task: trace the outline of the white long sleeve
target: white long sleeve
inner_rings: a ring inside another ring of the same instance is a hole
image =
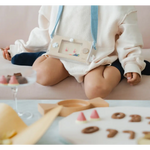
[[[39,11],[38,22],[39,27],[35,27],[31,32],[29,36],[28,40],[25,44],[24,40],[18,39],[20,40],[16,40],[14,45],[10,45],[10,49],[11,57],[12,57],[17,54],[23,52],[36,52],[44,50],[47,50],[48,47],[50,42],[49,30],[49,26],[50,12],[52,10],[45,6],[42,6]]]
[[[144,63],[143,58],[141,55],[141,49],[143,45],[142,35],[141,34],[138,27],[137,18],[137,13],[138,12],[134,11],[126,15],[124,19],[120,25],[119,28],[119,30],[121,34],[119,38],[116,43],[116,47],[118,54],[118,56],[124,70],[125,70],[124,75],[129,72],[135,72],[141,75],[141,71],[145,68],[145,61]]]

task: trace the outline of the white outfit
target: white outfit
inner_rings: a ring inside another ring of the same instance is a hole
[[[98,21],[98,26],[96,58],[88,65],[65,61],[60,59],[66,69],[70,75],[74,76],[78,82],[82,82],[84,75],[88,73],[91,70],[101,65],[112,64],[118,57],[120,61],[124,70],[125,70],[124,74],[131,72],[136,72],[141,75],[141,71],[145,68],[145,63],[141,54],[141,48],[143,44],[142,37],[141,33],[139,31],[137,21],[137,12],[134,7],[130,6],[99,6]],[[22,40],[17,40],[14,45],[10,45],[10,49],[11,57],[18,53],[28,51],[36,52],[38,51],[47,50],[47,55],[49,50],[50,42],[50,35],[55,25],[57,15],[59,6],[42,6],[39,11],[39,17],[38,19],[39,27],[34,28],[31,32],[28,40],[26,43]],[[92,41],[91,28],[91,6],[65,6],[62,15],[61,20],[55,34],[66,37],[70,37],[83,40]]]

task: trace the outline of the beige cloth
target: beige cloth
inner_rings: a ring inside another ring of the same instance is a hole
[[[96,53],[96,57],[89,65],[81,64],[66,61],[60,59],[66,69],[71,75],[75,77],[78,82],[82,82],[84,75],[88,73],[91,70],[101,65],[112,64],[118,57],[125,71],[125,75],[128,72],[138,72],[141,76],[141,71],[145,68],[145,64],[141,55],[141,48],[143,44],[142,37],[141,33],[139,31],[137,21],[137,12],[133,6],[99,6],[98,27],[97,48]],[[38,19],[39,27],[34,28],[31,32],[28,40],[26,43],[22,40],[17,40],[14,45],[10,45],[10,52],[12,56],[18,53],[28,51],[37,52],[35,51],[47,50],[47,55],[49,50],[50,42],[50,35],[55,25],[58,8],[60,6],[42,6],[39,11],[39,17]],[[90,6],[65,6],[63,12],[62,16],[61,21],[57,29],[56,34],[67,37],[72,37],[78,39],[92,41],[91,29],[91,25],[90,14],[91,16]]]

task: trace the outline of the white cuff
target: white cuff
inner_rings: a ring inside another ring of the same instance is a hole
[[[125,66],[124,70],[125,70],[124,74],[125,78],[126,76],[125,77],[126,73],[132,72],[136,72],[137,73],[141,76],[141,71],[138,65],[134,63],[127,63]]]

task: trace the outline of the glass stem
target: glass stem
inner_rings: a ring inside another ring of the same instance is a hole
[[[15,103],[15,109],[17,113],[19,113],[18,110],[17,97],[18,88],[16,87],[12,87],[12,89],[11,87],[12,91]]]

